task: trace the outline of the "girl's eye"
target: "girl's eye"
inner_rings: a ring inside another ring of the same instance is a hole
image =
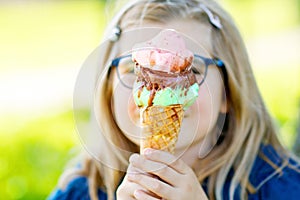
[[[204,74],[204,70],[198,67],[192,67],[192,72],[197,75],[199,75]]]
[[[128,73],[134,73],[134,63],[133,63],[129,66],[128,71]]]
[[[192,67],[192,72],[196,74],[200,74],[198,70],[194,67]]]
[[[121,73],[134,73],[134,63],[130,60],[131,61],[126,61],[119,64],[119,69]]]

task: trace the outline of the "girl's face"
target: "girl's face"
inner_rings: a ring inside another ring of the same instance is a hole
[[[176,152],[180,153],[192,145],[198,145],[209,146],[213,145],[211,140],[216,139],[217,135],[215,129],[219,113],[226,113],[226,99],[223,85],[222,76],[219,69],[214,65],[210,65],[208,68],[208,72],[204,82],[199,89],[199,96],[194,104],[185,111],[184,117],[176,148]],[[113,91],[112,106],[117,124],[127,137],[136,144],[139,145],[141,128],[140,123],[140,111],[133,101],[132,91],[120,84],[115,68],[112,72],[113,82]],[[210,27],[195,21],[189,21],[174,21],[169,23],[165,26],[158,24],[145,24],[145,26],[150,27],[171,28],[193,39],[199,46],[196,53],[206,57],[211,57],[212,47],[210,43]],[[124,41],[121,37],[119,49],[121,54],[132,48],[132,45]],[[144,41],[150,40],[145,35]]]

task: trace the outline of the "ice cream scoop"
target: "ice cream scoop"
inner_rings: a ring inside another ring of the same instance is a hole
[[[133,48],[133,52],[132,57],[133,61],[144,67],[149,68],[160,71],[175,73],[180,73],[186,71],[190,69],[193,58],[193,53],[187,49],[185,43],[183,39],[176,31],[172,30],[164,30],[151,40],[144,43],[136,44]]]

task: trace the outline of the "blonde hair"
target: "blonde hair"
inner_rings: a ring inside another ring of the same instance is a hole
[[[230,199],[233,199],[235,190],[240,184],[242,200],[247,198],[246,191],[255,192],[255,190],[249,181],[249,175],[255,159],[259,152],[260,144],[270,144],[283,155],[288,155],[277,139],[275,127],[262,99],[255,81],[244,43],[232,19],[216,2],[209,0],[189,0],[185,1],[175,0],[149,0],[147,1],[132,1],[124,6],[122,10],[118,13],[106,30],[105,37],[109,38],[113,28],[119,25],[122,30],[140,25],[145,22],[156,22],[166,24],[173,19],[190,19],[209,24],[209,19],[199,5],[204,4],[209,10],[220,18],[223,28],[219,30],[212,27],[211,43],[213,48],[213,55],[223,60],[226,67],[226,94],[229,107],[226,123],[227,129],[222,143],[212,150],[209,155],[202,160],[201,170],[198,175],[199,182],[203,182],[208,176],[208,190],[210,199],[222,199],[222,190],[227,176],[231,168],[235,170],[230,187]],[[97,99],[101,111],[97,115],[97,119],[105,119],[105,123],[100,123],[102,135],[98,145],[101,149],[97,150],[97,159],[91,156],[86,159],[81,169],[72,172],[61,182],[64,186],[74,175],[84,175],[88,177],[91,199],[97,199],[97,188],[102,187],[106,190],[109,199],[113,199],[118,185],[122,179],[128,165],[128,158],[131,154],[123,152],[138,152],[138,148],[124,136],[113,118],[111,107],[112,85],[109,78],[99,80],[97,90],[99,99]],[[109,61],[117,55],[116,42],[108,42],[105,48],[105,54],[102,66],[107,66]],[[108,69],[103,67],[99,73],[109,74]],[[118,167],[118,169],[108,167],[109,165]]]

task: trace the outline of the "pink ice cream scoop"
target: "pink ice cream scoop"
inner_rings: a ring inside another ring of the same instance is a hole
[[[133,61],[144,67],[154,70],[162,71],[166,72],[179,73],[189,70],[193,59],[193,53],[187,49],[184,41],[182,37],[178,33],[173,30],[168,29],[161,32],[154,38],[151,40],[134,46],[132,55]]]

